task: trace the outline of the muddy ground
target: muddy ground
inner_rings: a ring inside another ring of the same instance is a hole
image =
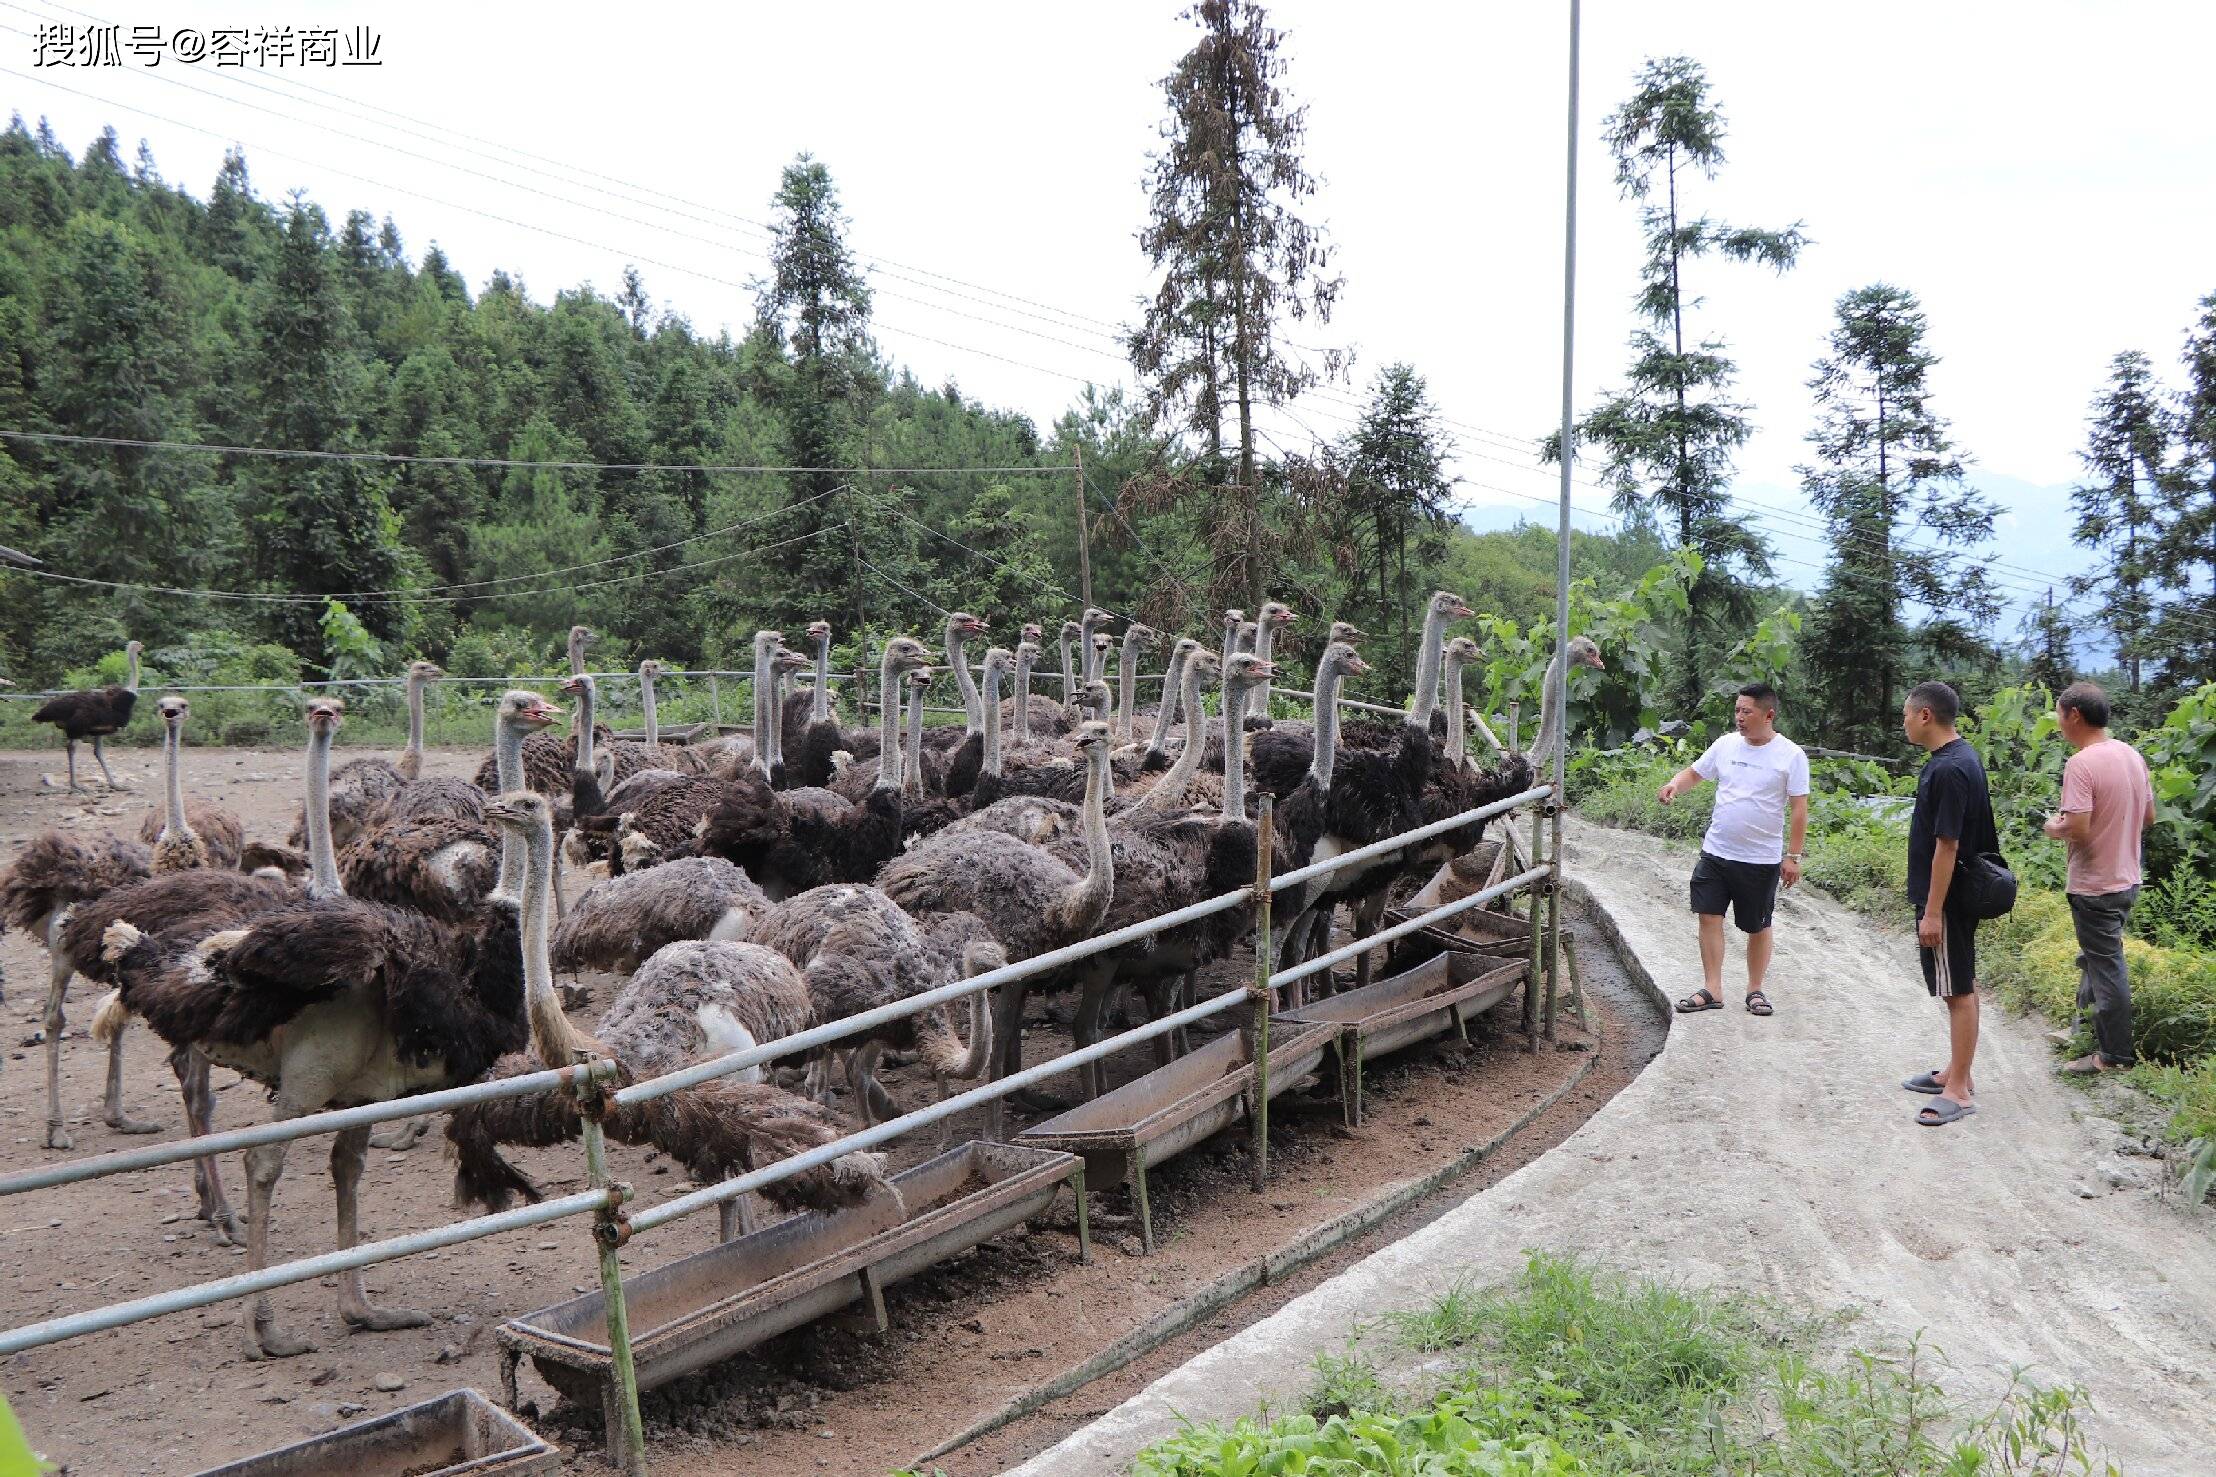
[[[1158,1170],[1151,1180],[1158,1251],[1142,1257],[1127,1188],[1093,1197],[1094,1261],[1080,1266],[1070,1202],[889,1292],[890,1333],[858,1319],[831,1319],[645,1397],[653,1470],[674,1477],[732,1470],[881,1473],[940,1445],[1239,1266],[1486,1141],[1593,1060],[1579,1087],[1479,1169],[1291,1280],[1258,1291],[1130,1368],[938,1460],[951,1474],[993,1472],[1043,1447],[1193,1349],[1259,1317],[1329,1270],[1408,1231],[1568,1134],[1653,1056],[1660,1028],[1607,965],[1608,953],[1580,920],[1580,958],[1594,982],[1595,1033],[1566,1026],[1559,1049],[1525,1053],[1510,1004],[1473,1029],[1473,1041],[1415,1049],[1371,1074],[1365,1125],[1347,1132],[1334,1105],[1292,1094],[1273,1105],[1271,1184],[1252,1194],[1243,1133],[1229,1134]],[[276,1292],[278,1318],[319,1345],[300,1359],[253,1365],[242,1358],[235,1304],[171,1316],[0,1360],[0,1381],[37,1447],[78,1473],[186,1473],[462,1386],[499,1390],[492,1326],[596,1284],[588,1223],[580,1218],[371,1269],[372,1297],[433,1312],[429,1328],[382,1334],[350,1334],[335,1315],[335,1280]],[[17,1198],[0,1206],[0,1278],[11,1326],[242,1270],[244,1258],[194,1220],[188,1170],[177,1166]],[[43,1147],[43,951],[13,933],[0,942],[8,983],[0,1061],[0,1172],[61,1158]],[[74,798],[44,784],[48,755],[0,754],[0,861],[43,826],[133,827],[158,791],[158,754],[129,749],[110,756],[128,794]],[[235,810],[253,836],[282,837],[298,807],[297,753],[196,748],[187,755],[191,793]],[[368,1240],[450,1221],[450,1171],[437,1133],[409,1154],[372,1153],[363,1193],[362,1234]],[[329,1249],[332,1219],[324,1140],[296,1144],[275,1201],[273,1253],[287,1259]],[[150,1142],[114,1136],[97,1119],[105,1056],[81,1034],[95,997],[78,981],[63,1046],[63,1100],[79,1155]],[[135,1025],[126,1045],[126,1104],[180,1135],[183,1119],[159,1042]],[[525,1366],[522,1401],[537,1427],[573,1451],[572,1470],[597,1471],[598,1413],[567,1406]],[[711,1243],[713,1215],[640,1237],[622,1253],[627,1270],[647,1268]],[[612,1145],[613,1169],[650,1203],[688,1188],[681,1172],[651,1154]],[[584,1187],[583,1155],[575,1146],[515,1156],[551,1194]],[[1031,1061],[1068,1046],[1066,1001],[1034,1002],[1027,1031]],[[900,1167],[979,1134],[974,1113],[922,1131],[892,1156]],[[218,1070],[218,1127],[260,1121],[261,1091]],[[896,1068],[886,1079],[905,1106],[929,1101],[930,1084]],[[481,755],[456,749],[429,756],[430,773],[469,774]],[[587,975],[586,1020],[606,1005],[618,981]],[[1144,1046],[1112,1062],[1111,1085],[1152,1066]],[[1225,962],[1213,989],[1249,977],[1244,957]],[[244,1205],[243,1174],[235,1154],[223,1164],[235,1201]]]

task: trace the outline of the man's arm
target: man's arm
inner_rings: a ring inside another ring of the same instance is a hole
[[[1943,911],[1952,880],[1960,842],[1958,837],[1940,837],[1935,841],[1930,885],[1924,913],[1918,927],[1919,943],[1926,947],[1938,947],[1943,938]]]
[[[1689,792],[1705,780],[1693,766],[1682,770],[1663,785],[1658,792],[1658,799],[1665,804],[1672,803],[1678,796]]]
[[[1802,868],[1799,857],[1803,854],[1809,807],[1808,795],[1802,794],[1790,797],[1789,828],[1787,855],[1782,863],[1781,876],[1784,885],[1790,887],[1800,879]]]
[[[2092,813],[2088,810],[2060,811],[2049,817],[2042,828],[2048,836],[2073,844],[2086,844],[2090,839]]]

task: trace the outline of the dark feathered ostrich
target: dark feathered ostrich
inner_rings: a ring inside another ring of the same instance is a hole
[[[547,978],[526,1002],[515,904],[500,895],[468,924],[447,924],[410,911],[331,895],[336,878],[319,875],[309,897],[190,946],[169,946],[125,920],[104,930],[102,949],[119,979],[123,1005],[178,1048],[190,1048],[269,1087],[276,1119],[472,1082],[526,1040],[526,1016],[545,1060],[568,1061],[576,1044]],[[282,1142],[249,1149],[248,1265],[252,1270],[268,1263],[270,1201],[288,1149]],[[369,1133],[366,1128],[338,1133],[331,1154],[340,1248],[355,1244],[357,1190]],[[338,1307],[347,1324],[377,1330],[421,1326],[427,1314],[370,1305],[358,1272],[342,1276]],[[296,1355],[313,1346],[275,1327],[266,1296],[245,1310],[246,1353],[250,1359]],[[340,718],[336,704],[314,703],[308,717],[325,755]],[[543,892],[527,900],[543,950]],[[550,855],[532,857],[550,880]]]
[[[131,719],[139,691],[141,642],[132,639],[125,648],[129,672],[125,683],[61,694],[42,704],[33,714],[33,721],[55,724],[64,734],[68,769],[67,787],[72,793],[81,791],[75,779],[74,752],[76,743],[90,737],[95,757],[111,791],[119,788],[104,758],[104,737],[120,732]]]
[[[615,1057],[624,1080],[636,1080],[804,1027],[810,1011],[806,989],[790,961],[772,951],[744,943],[679,943],[657,952],[599,1022],[598,1039],[583,1036],[563,1017],[554,989],[546,923],[553,847],[549,812],[542,798],[519,793],[497,800],[489,814],[526,841],[523,972],[532,1015],[533,1051],[504,1057],[494,1068],[495,1077],[518,1075],[548,1062],[568,1062],[579,1049]],[[604,1127],[619,1142],[653,1145],[685,1164],[704,1183],[837,1139],[845,1128],[821,1107],[758,1081],[721,1079],[638,1106],[612,1105]],[[454,1112],[447,1131],[457,1155],[456,1199],[501,1209],[518,1194],[536,1200],[541,1192],[498,1153],[501,1144],[547,1145],[575,1138],[582,1125],[574,1099],[563,1092],[472,1106]],[[889,1192],[882,1155],[851,1154],[762,1192],[783,1209],[828,1208],[854,1203],[873,1190]]]
[[[420,782],[424,743],[424,708],[426,684],[446,673],[434,663],[419,660],[411,663],[405,677],[405,700],[408,717],[408,739],[396,761],[375,757],[355,758],[336,768],[331,779],[329,804],[334,844],[344,849],[365,828],[385,817],[408,789]],[[305,811],[288,837],[291,847],[305,847]]]

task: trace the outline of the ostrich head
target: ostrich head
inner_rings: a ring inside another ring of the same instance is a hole
[[[1107,712],[1111,702],[1111,694],[1107,682],[1097,678],[1080,686],[1077,705],[1098,715]]]
[[[125,653],[127,657],[136,657],[142,654],[144,647],[141,641],[134,639],[126,643]]]
[[[818,619],[810,622],[807,628],[807,634],[812,640],[821,641],[827,640],[832,633],[832,627],[828,621]]]
[[[658,680],[667,675],[669,669],[657,659],[647,658],[639,662],[638,675],[646,680]]]
[[[1245,623],[1247,619],[1244,608],[1232,607],[1223,612],[1226,625],[1236,627]]]
[[[1041,649],[1039,643],[1028,637],[1016,647],[1016,655],[1019,660],[1027,664],[1035,664]],[[1027,632],[1038,632],[1038,627],[1034,625],[1026,628]]]
[[[1448,591],[1442,590],[1433,593],[1428,602],[1428,611],[1443,620],[1461,619],[1474,616],[1475,612],[1460,596]]]
[[[1160,633],[1153,628],[1134,620],[1126,629],[1123,640],[1139,649],[1152,649],[1158,639]]]
[[[1079,622],[1072,620],[1065,620],[1062,624],[1060,630],[1060,638],[1064,641],[1074,643],[1082,639],[1082,628]]]
[[[921,642],[911,637],[897,636],[887,642],[884,655],[889,668],[896,677],[920,669],[929,670],[930,653]]]
[[[996,696],[1013,665],[1015,655],[1006,648],[995,646],[986,651],[982,665],[982,672],[985,692],[989,698]]]
[[[1571,638],[1567,649],[1570,662],[1599,671],[1606,671],[1605,664],[1597,646],[1590,638],[1581,635]]]
[[[1481,648],[1474,639],[1464,636],[1458,636],[1449,641],[1444,648],[1444,656],[1450,665],[1467,665],[1478,660],[1481,655]]]
[[[982,635],[990,630],[988,623],[978,616],[966,612],[956,611],[948,614],[946,621],[947,632],[950,638],[958,633],[963,636]]]
[[[177,695],[166,695],[157,702],[157,710],[165,728],[172,730],[181,728],[189,716],[189,703],[184,697]]]
[[[1043,627],[1036,621],[1024,623],[1019,634],[1021,642],[1029,643],[1035,646],[1043,646],[1045,637]]]
[[[1006,966],[1008,957],[1005,946],[990,940],[973,940],[964,944],[962,951],[962,969],[965,977],[972,978]]]
[[[1212,667],[1220,671],[1227,689],[1250,689],[1266,682],[1274,680],[1277,675],[1276,663],[1249,653],[1236,653],[1226,661],[1219,660],[1214,653],[1202,653],[1205,659],[1204,674]]]
[[[541,824],[552,830],[552,809],[547,797],[532,791],[525,790],[506,793],[489,799],[484,807],[487,820],[503,829],[527,836]]]
[[[1258,622],[1269,627],[1274,631],[1281,631],[1295,623],[1296,617],[1295,612],[1283,603],[1272,600],[1267,602],[1261,607],[1258,617]]]
[[[1100,632],[1093,636],[1093,647],[1096,653],[1103,656],[1114,647],[1114,640],[1108,633]]]
[[[1327,644],[1345,644],[1352,645],[1367,639],[1367,633],[1349,622],[1341,620],[1332,623],[1328,633]]]
[[[908,669],[904,675],[904,680],[911,694],[926,691],[934,679],[934,672],[927,666]]]
[[[522,689],[512,689],[503,696],[498,709],[498,721],[513,724],[528,732],[543,730],[563,718],[563,711],[539,695]]]
[[[758,629],[754,636],[752,644],[755,657],[758,662],[767,663],[774,652],[782,643],[783,638],[780,632],[769,629]]]
[[[1365,675],[1371,670],[1370,666],[1355,650],[1351,645],[1344,643],[1333,643],[1325,652],[1319,664],[1319,672],[1328,670],[1342,677]]]
[[[1104,722],[1088,721],[1080,725],[1075,742],[1081,756],[1090,759],[1097,753],[1106,751],[1110,744],[1110,730]]]
[[[446,675],[445,670],[436,663],[426,660],[417,660],[410,663],[406,675],[409,681],[421,683],[435,680]]]
[[[305,711],[305,721],[311,733],[324,733],[335,734],[343,724],[344,702],[336,698],[320,698],[307,703]]]
[[[781,647],[774,653],[774,669],[781,673],[789,673],[808,669],[813,666],[813,659],[788,648]]]
[[[1191,643],[1193,649],[1186,653],[1183,673],[1191,675],[1196,675],[1201,685],[1206,686],[1222,676],[1225,669],[1223,662],[1216,652],[1200,646],[1196,643]]]

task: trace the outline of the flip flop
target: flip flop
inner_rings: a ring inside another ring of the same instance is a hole
[[[1920,1110],[1915,1121],[1919,1126],[1932,1127],[1946,1126],[1976,1113],[1979,1109],[1975,1103],[1961,1104],[1947,1098],[1941,1097]]]
[[[1775,1013],[1772,1004],[1762,990],[1749,991],[1745,999],[1745,1009],[1749,1014],[1766,1017]]]
[[[1681,1013],[1695,1013],[1708,1010],[1719,1010],[1723,1008],[1724,1002],[1709,992],[1705,987],[1682,999],[1676,1002],[1676,1010]]]
[[[1936,1069],[1914,1075],[1904,1080],[1901,1085],[1904,1089],[1912,1092],[1937,1096],[1943,1092],[1944,1086],[1936,1077]]]

